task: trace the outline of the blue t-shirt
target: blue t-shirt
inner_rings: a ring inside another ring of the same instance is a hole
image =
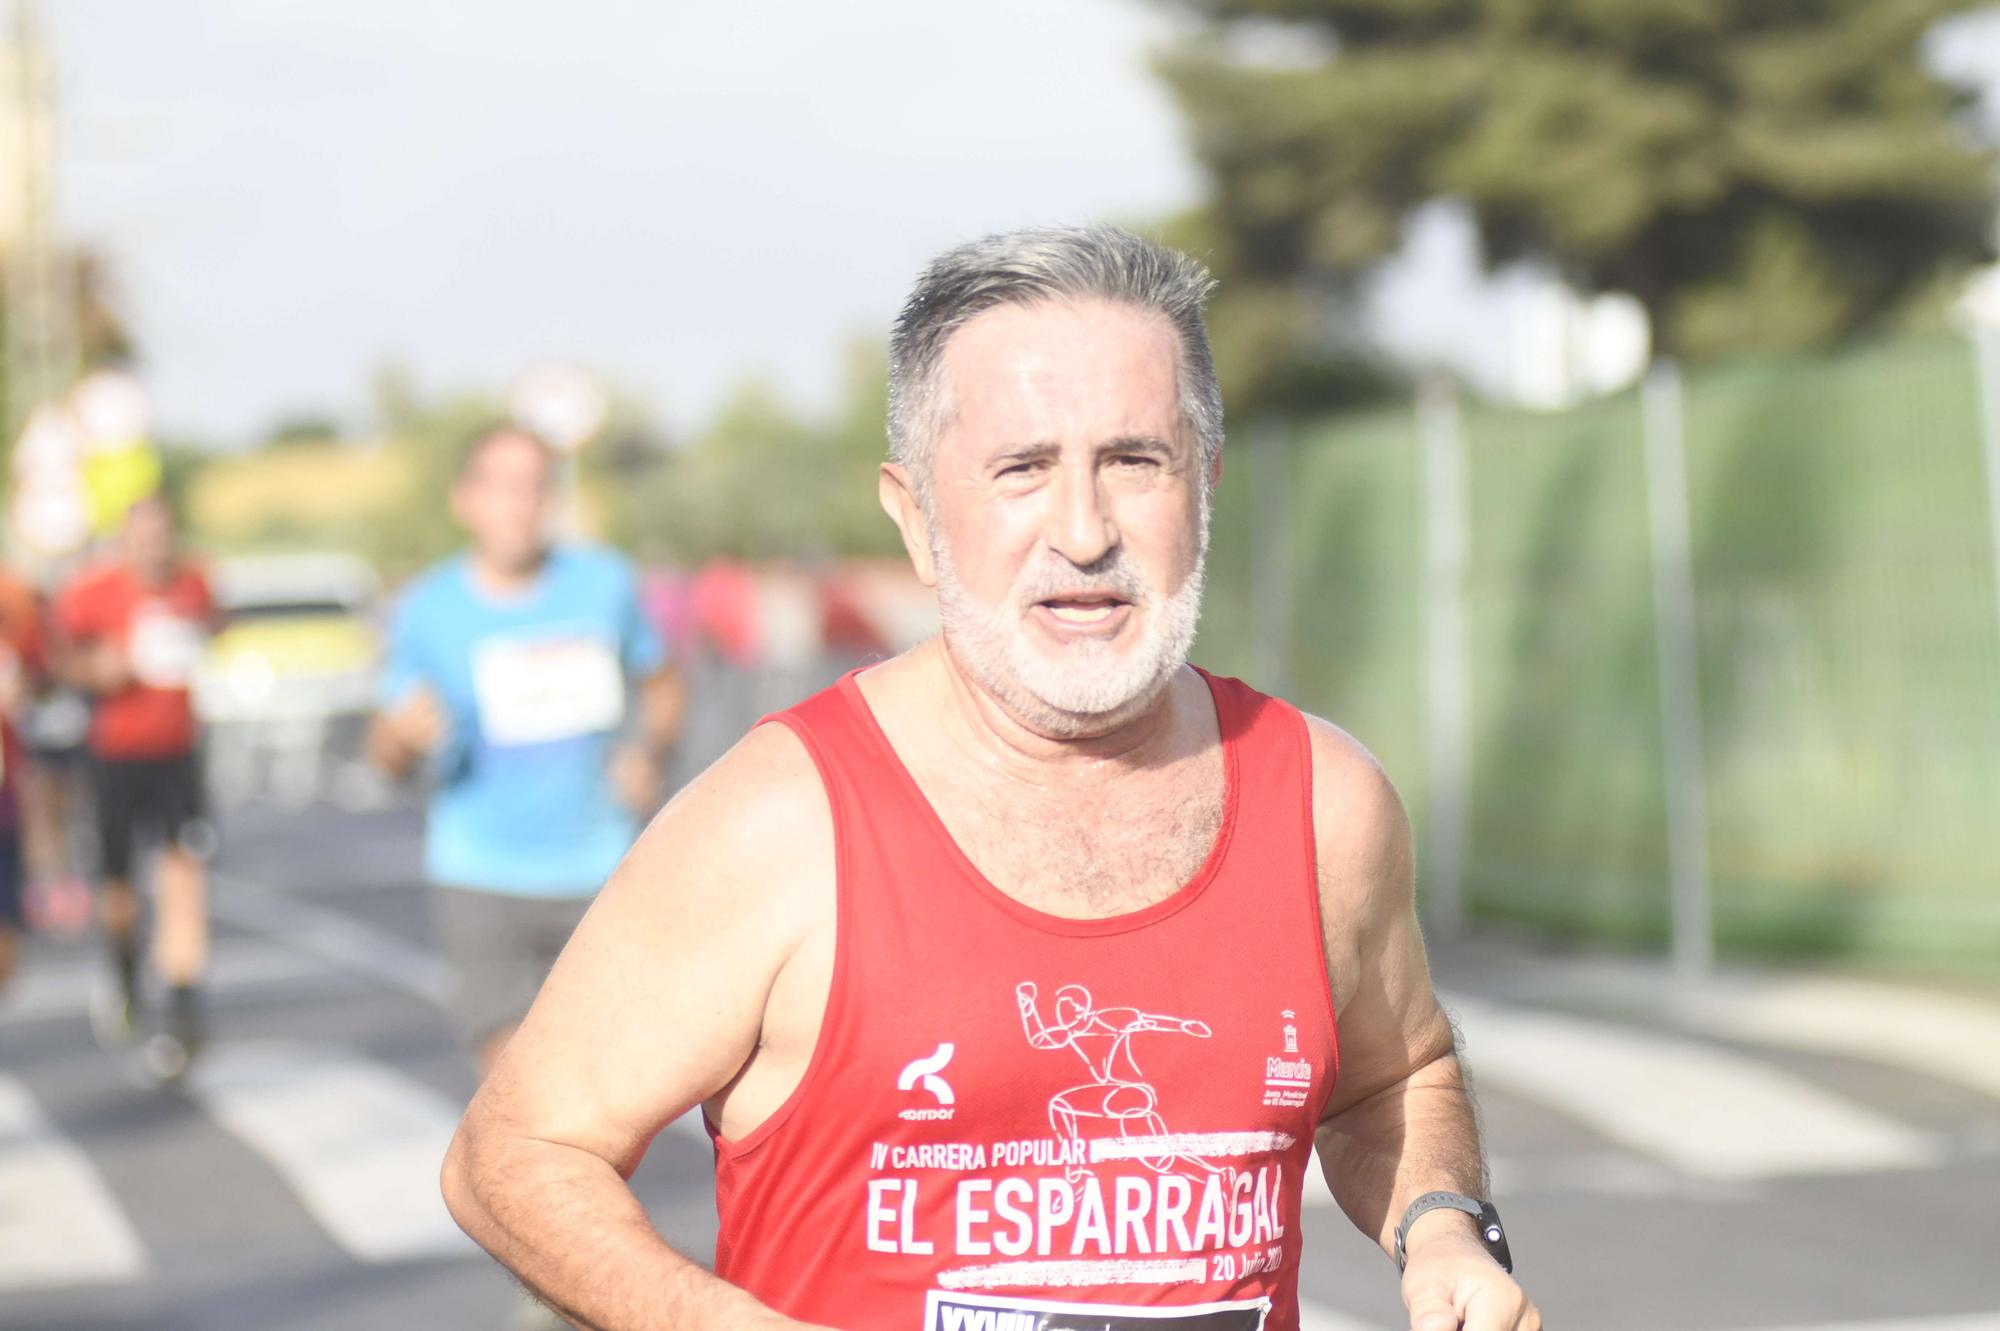
[[[419,683],[434,691],[450,718],[450,733],[434,758],[436,786],[429,805],[424,867],[433,882],[523,896],[574,897],[594,893],[637,835],[636,819],[613,796],[607,769],[611,748],[631,716],[633,686],[665,663],[664,643],[640,610],[633,573],[620,557],[599,548],[568,547],[551,551],[534,583],[517,595],[500,598],[477,587],[466,556],[436,566],[410,585],[396,607],[380,689],[383,706],[393,706]]]

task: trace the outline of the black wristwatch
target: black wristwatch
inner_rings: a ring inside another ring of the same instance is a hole
[[[1488,1252],[1505,1271],[1511,1273],[1513,1269],[1510,1250],[1500,1218],[1492,1204],[1449,1191],[1436,1191],[1421,1195],[1412,1202],[1404,1214],[1395,1233],[1395,1259],[1400,1271],[1407,1264],[1406,1237],[1411,1226],[1420,1216],[1434,1209],[1447,1208],[1465,1212],[1476,1217],[1480,1239]]]

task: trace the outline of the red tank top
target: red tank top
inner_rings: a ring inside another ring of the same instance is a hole
[[[736,1143],[717,1138],[718,1273],[792,1318],[857,1331],[1296,1331],[1302,1177],[1338,1065],[1335,1022],[1319,929],[1307,733],[1299,712],[1232,679],[1208,678],[1220,725],[1228,785],[1221,829],[1205,864],[1173,896],[1140,910],[1104,919],[1059,918],[1016,902],[987,881],[956,846],[889,744],[851,676],[775,719],[797,732],[817,766],[832,806],[838,882],[836,959],[821,1034],[799,1088],[767,1121]]]

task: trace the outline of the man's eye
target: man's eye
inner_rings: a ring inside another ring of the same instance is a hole
[[[1114,460],[1120,465],[1152,468],[1158,465],[1157,460],[1149,455],[1121,455]]]

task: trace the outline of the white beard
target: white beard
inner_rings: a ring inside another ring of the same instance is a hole
[[[1208,541],[1209,505],[1204,495],[1200,509],[1197,562],[1177,588],[1163,597],[1147,583],[1120,547],[1086,569],[1049,552],[1023,567],[1002,607],[985,606],[966,590],[942,541],[933,536],[932,547],[944,644],[959,667],[1018,720],[1040,735],[1066,739],[1106,733],[1146,711],[1186,661],[1199,621]],[[1086,639],[1043,648],[1029,641],[1024,620],[1038,602],[1083,586],[1111,592],[1130,603],[1139,624],[1140,640],[1122,648],[1107,641]]]

